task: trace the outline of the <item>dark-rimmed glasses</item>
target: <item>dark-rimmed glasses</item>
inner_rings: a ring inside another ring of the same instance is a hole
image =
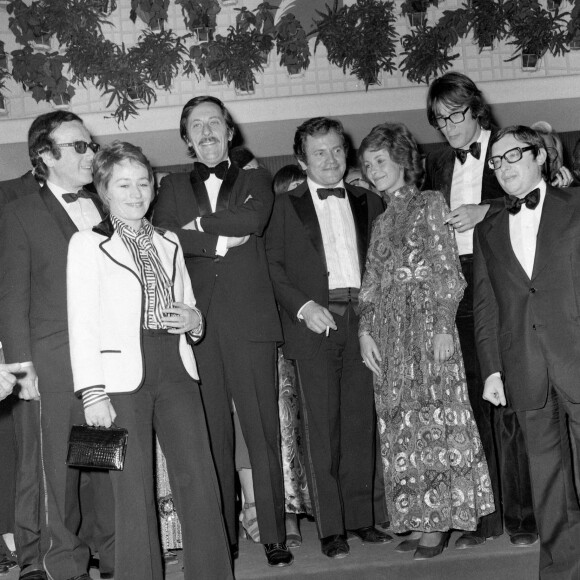
[[[490,157],[488,160],[488,164],[490,168],[494,170],[498,170],[501,168],[503,160],[504,159],[511,164],[515,163],[521,160],[524,152],[535,149],[535,146],[530,145],[531,146],[523,147],[524,148],[516,147],[505,152],[503,155]]]
[[[435,117],[435,122],[438,128],[441,129],[445,128],[449,119],[455,125],[462,123],[465,119],[465,113],[469,110],[469,106],[462,111],[457,111],[447,116],[439,116]]]
[[[56,146],[59,147],[74,147],[75,152],[78,154],[85,154],[88,147],[94,152],[92,153],[96,153],[100,150],[100,145],[94,142],[88,142],[81,140],[76,141],[68,143],[57,143]]]

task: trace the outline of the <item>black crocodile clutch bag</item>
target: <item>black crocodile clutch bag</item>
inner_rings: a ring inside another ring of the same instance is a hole
[[[114,425],[110,428],[96,427],[85,425],[73,425],[69,436],[67,457],[66,464],[72,467],[81,467],[94,469],[123,470],[128,436],[128,430]]]

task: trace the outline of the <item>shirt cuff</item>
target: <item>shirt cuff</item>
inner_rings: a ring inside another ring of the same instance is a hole
[[[312,300],[310,300],[304,304],[299,310],[297,314],[298,321],[299,320],[304,320],[304,318],[302,314],[303,309],[309,304],[313,303],[314,301]]]
[[[197,217],[195,220],[196,226],[198,231],[203,232],[204,232],[203,228],[201,226],[201,217]]]
[[[101,385],[96,386],[87,388],[82,393],[82,398],[83,406],[85,409],[97,403],[110,400],[107,394],[106,395],[105,387]]]
[[[20,364],[22,368],[29,367],[33,366],[33,362],[31,361],[21,362]]]
[[[218,236],[218,240],[216,246],[216,250],[215,252],[217,256],[219,256],[224,257],[226,254],[228,250],[227,244],[228,238],[227,236]]]

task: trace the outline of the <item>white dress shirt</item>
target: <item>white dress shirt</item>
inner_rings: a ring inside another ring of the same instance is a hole
[[[486,153],[488,146],[491,134],[489,130],[481,129],[480,134],[476,142],[480,143],[481,149],[481,154],[478,160],[469,153],[463,165],[456,157],[454,168],[450,193],[450,209],[453,210],[465,204],[479,204],[482,199],[482,184]],[[459,253],[461,255],[473,254],[473,229],[463,232],[455,231],[455,235]]]
[[[97,208],[92,200],[87,198],[79,198],[75,201],[69,203],[62,198],[63,194],[74,193],[55,184],[47,180],[46,184],[56,198],[65,210],[79,231],[90,229],[102,221],[102,218]]]
[[[546,193],[546,182],[542,180],[536,185],[540,190],[540,199],[538,204],[534,209],[530,209],[523,205],[518,213],[509,216],[509,230],[510,238],[513,250],[518,260],[530,279],[532,275],[536,250],[537,237]]]

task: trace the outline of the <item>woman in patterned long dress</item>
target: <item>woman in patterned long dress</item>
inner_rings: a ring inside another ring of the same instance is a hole
[[[475,530],[478,518],[495,510],[488,470],[467,394],[465,374],[455,322],[455,314],[465,286],[459,263],[454,237],[443,218],[449,211],[441,192],[418,190],[423,171],[415,140],[404,125],[385,123],[374,128],[361,144],[359,155],[366,176],[387,200],[387,209],[374,223],[359,300],[361,315],[359,335],[363,360],[375,375],[374,384],[387,505],[393,531],[397,533],[412,532],[398,547],[399,551],[415,551],[415,560],[439,555],[446,547],[451,529]]]

